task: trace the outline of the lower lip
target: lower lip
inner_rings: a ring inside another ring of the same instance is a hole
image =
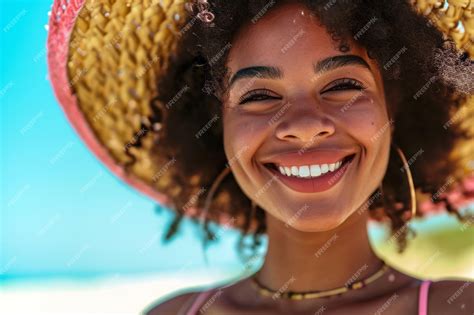
[[[306,178],[290,177],[282,174],[278,171],[272,168],[263,166],[275,175],[283,183],[290,188],[298,192],[307,193],[312,193],[325,191],[329,189],[338,183],[342,178],[345,174],[348,168],[354,160],[355,156],[349,161],[344,163],[340,168],[333,172],[328,171],[328,172],[321,176],[313,178]]]

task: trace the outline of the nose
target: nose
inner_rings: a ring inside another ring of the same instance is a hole
[[[317,105],[315,101],[307,101],[305,102],[293,103],[282,116],[275,129],[275,134],[278,139],[285,141],[289,141],[303,143],[318,141],[334,134],[335,130],[335,126],[333,122]]]

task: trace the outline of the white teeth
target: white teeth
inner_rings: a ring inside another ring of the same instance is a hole
[[[309,177],[310,175],[310,171],[309,166],[300,166],[299,169],[299,176],[302,177]]]
[[[281,174],[286,175],[285,173],[285,169],[281,166],[279,166],[279,171],[280,169]]]
[[[328,164],[322,164],[321,167],[321,172],[324,173],[328,172],[329,169]]]
[[[298,167],[294,166],[292,166],[291,169],[291,174],[295,176],[299,175],[298,174]]]
[[[320,165],[311,165],[310,169],[311,171],[311,176],[314,177],[321,175],[321,170],[319,166]]]
[[[301,178],[317,177],[322,175],[328,172],[333,172],[340,168],[342,164],[342,161],[339,161],[335,163],[316,165],[290,166],[278,166],[280,173],[287,176],[293,176]]]

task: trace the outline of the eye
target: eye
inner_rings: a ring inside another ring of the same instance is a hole
[[[329,87],[322,91],[321,94],[328,92],[338,91],[353,90],[365,90],[366,88],[363,84],[356,80],[348,78],[344,78],[335,81],[330,84]]]
[[[261,90],[255,90],[251,91],[243,96],[239,98],[239,105],[242,104],[254,101],[261,101],[271,99],[279,99],[279,97],[273,96],[271,92],[269,90],[263,89],[259,89]]]

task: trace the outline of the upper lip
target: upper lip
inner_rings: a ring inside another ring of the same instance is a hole
[[[355,154],[355,152],[346,150],[334,149],[314,149],[310,151],[292,151],[274,154],[261,161],[265,164],[273,163],[279,166],[300,166],[316,164],[330,164],[335,163],[342,160],[346,157]]]

